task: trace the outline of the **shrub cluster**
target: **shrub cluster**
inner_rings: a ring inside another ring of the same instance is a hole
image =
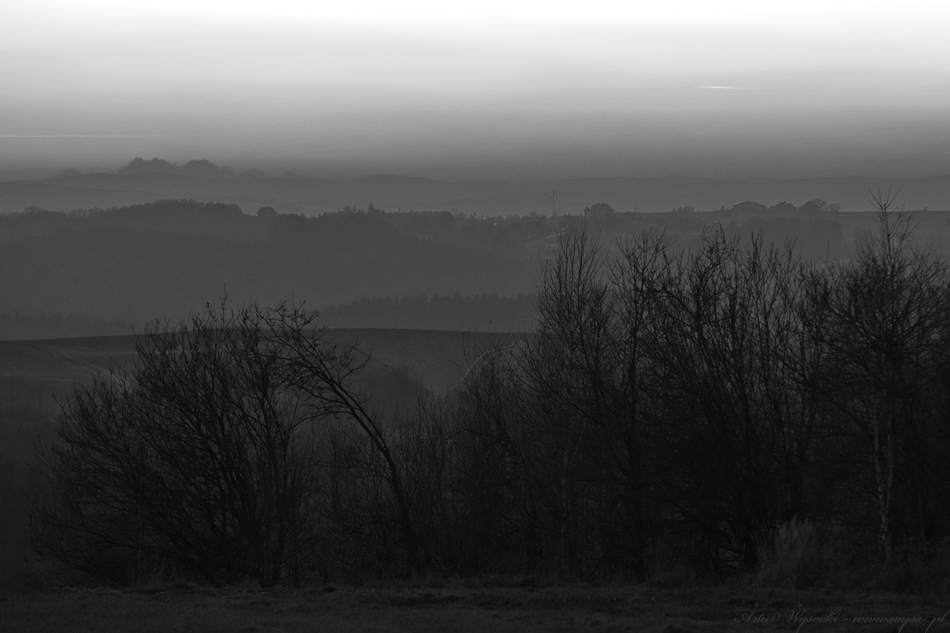
[[[75,567],[124,579],[156,568],[220,583],[250,577],[264,584],[419,573],[621,576],[642,580],[674,568],[717,576],[756,572],[761,583],[803,587],[820,581],[833,555],[847,566],[925,558],[950,536],[950,281],[947,263],[914,249],[905,217],[888,212],[892,201],[879,196],[880,232],[844,264],[802,262],[793,252],[711,233],[691,252],[673,251],[661,234],[649,233],[621,244],[616,256],[606,255],[580,224],[564,228],[555,255],[543,265],[537,294],[538,328],[515,343],[481,353],[457,390],[385,423],[351,383],[363,362],[357,353],[330,346],[312,326],[313,315],[293,309],[210,312],[178,331],[156,330],[142,337],[138,370],[104,379],[76,394],[63,411],[58,442],[43,455],[56,494],[34,519],[37,546]]]

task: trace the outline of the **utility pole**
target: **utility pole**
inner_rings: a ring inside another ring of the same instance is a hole
[[[552,194],[551,198],[552,202],[552,216],[555,217],[557,216],[556,205],[556,200],[557,196],[555,191],[552,188]]]

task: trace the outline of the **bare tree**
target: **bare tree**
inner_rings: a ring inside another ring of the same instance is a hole
[[[97,575],[130,579],[137,574],[176,570],[212,582],[229,582],[250,577],[267,586],[288,579],[299,584],[311,562],[307,558],[316,537],[317,446],[311,424],[321,415],[286,378],[273,342],[265,338],[265,314],[254,306],[232,309],[211,307],[175,329],[157,324],[136,339],[136,367],[96,378],[89,387],[79,387],[64,404],[55,443],[39,450],[55,494],[51,502],[38,508],[33,517],[34,539],[41,550],[72,566]]]
[[[308,406],[320,415],[341,419],[356,425],[368,441],[371,449],[382,462],[382,468],[379,474],[388,485],[394,498],[410,566],[418,571],[425,564],[423,548],[415,532],[412,510],[400,466],[393,451],[391,433],[377,419],[368,406],[368,397],[356,388],[352,381],[368,361],[368,357],[352,347],[343,347],[328,344],[324,337],[325,329],[316,325],[317,312],[307,310],[304,306],[284,303],[267,313],[263,324],[268,342],[273,345],[279,365],[281,376],[300,393]]]
[[[912,245],[912,217],[893,210],[897,194],[878,192],[871,199],[878,212],[878,233],[861,245],[853,262],[830,268],[811,279],[808,301],[816,343],[827,351],[826,370],[815,386],[833,408],[838,430],[850,437],[858,448],[860,472],[869,475],[876,517],[879,551],[886,560],[892,557],[897,546],[921,545],[927,538],[928,477],[934,471],[939,427],[934,427],[934,397],[940,389],[941,371],[948,350],[947,325],[950,320],[950,290],[947,264]]]

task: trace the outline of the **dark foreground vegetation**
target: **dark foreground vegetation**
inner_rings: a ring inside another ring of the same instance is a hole
[[[663,633],[739,632],[780,630],[846,633],[940,633],[950,630],[950,621],[945,598],[857,592],[809,592],[730,585],[689,584],[670,588],[667,582],[633,585],[560,582],[534,577],[510,579],[492,578],[452,580],[428,579],[353,587],[330,584],[297,590],[282,588],[264,590],[254,586],[206,587],[180,581],[166,584],[151,583],[129,588],[77,588],[48,592],[11,595],[0,603],[0,626],[19,633],[129,631],[148,633],[262,631],[410,631],[422,633],[503,631],[514,633],[560,631]]]
[[[295,305],[209,309],[178,329],[155,327],[138,340],[138,364],[79,388],[63,409],[55,439],[37,454],[51,486],[32,516],[36,552],[98,580],[133,585],[154,578],[218,585],[249,582],[259,586],[349,584],[408,577],[551,577],[660,583],[671,576],[748,583],[758,587],[944,591],[950,588],[950,279],[946,260],[914,249],[906,216],[889,212],[892,200],[878,196],[880,227],[847,262],[817,264],[798,259],[795,253],[713,231],[689,252],[673,247],[661,233],[649,231],[603,252],[581,224],[568,224],[558,236],[556,255],[543,266],[537,290],[537,331],[481,353],[460,385],[389,418],[353,385],[366,358],[327,339],[311,313]]]

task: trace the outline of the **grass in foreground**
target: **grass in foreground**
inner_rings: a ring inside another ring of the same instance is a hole
[[[634,631],[666,633],[781,630],[855,632],[894,631],[950,631],[950,598],[881,594],[821,592],[813,593],[743,587],[664,589],[647,586],[599,586],[576,585],[509,587],[478,586],[461,581],[355,588],[322,587],[296,591],[237,588],[198,588],[186,585],[160,586],[125,590],[87,588],[13,594],[0,598],[0,630],[21,633],[75,631],[169,632],[376,631],[434,632],[439,631],[493,631],[525,633],[537,631]]]

